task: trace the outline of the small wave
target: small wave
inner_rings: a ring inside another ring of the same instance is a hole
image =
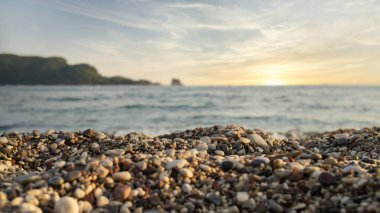
[[[14,129],[20,126],[16,125],[0,125],[0,133],[3,132],[8,131],[12,129]]]
[[[188,105],[184,104],[178,105],[157,105],[139,104],[132,104],[130,105],[126,105],[121,107],[121,108],[126,109],[164,109],[171,110],[190,109],[196,109],[209,108],[214,106],[210,104],[202,105]]]
[[[56,98],[52,97],[54,98],[47,98],[47,101],[63,102],[75,102],[84,100],[83,98],[71,97]]]

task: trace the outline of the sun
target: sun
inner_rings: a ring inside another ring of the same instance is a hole
[[[285,84],[285,82],[279,79],[268,79],[265,83],[266,86],[280,86]]]

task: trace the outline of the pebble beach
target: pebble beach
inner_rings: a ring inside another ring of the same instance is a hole
[[[97,212],[143,213],[164,212],[190,213],[195,212],[219,212],[228,213],[251,212],[379,212],[380,206],[380,128],[348,129],[305,135],[291,135],[283,136],[259,129],[248,129],[235,125],[191,129],[154,137],[137,131],[123,135],[108,134],[91,130],[70,132],[51,130],[46,132],[34,131],[30,133],[11,132],[2,134],[0,138],[0,212],[54,212],[58,213]]]

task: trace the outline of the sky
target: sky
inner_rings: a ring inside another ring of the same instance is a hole
[[[109,76],[119,75],[136,79],[146,79],[168,85],[173,77],[180,78],[186,85],[293,85],[326,84],[380,85],[380,0],[374,0],[264,0],[215,0],[211,1],[138,0],[131,1],[115,0],[0,0],[0,52],[24,55],[59,56],[66,58],[70,64],[87,63],[95,66],[102,75]]]

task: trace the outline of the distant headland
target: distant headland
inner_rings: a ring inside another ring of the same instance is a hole
[[[97,70],[93,66],[86,64],[81,64],[69,65],[65,59],[60,57],[48,57],[48,58],[33,56],[21,56],[10,54],[0,54],[0,85],[159,85],[159,83],[154,83],[147,80],[134,80],[120,76],[110,77],[105,77],[99,74]]]

